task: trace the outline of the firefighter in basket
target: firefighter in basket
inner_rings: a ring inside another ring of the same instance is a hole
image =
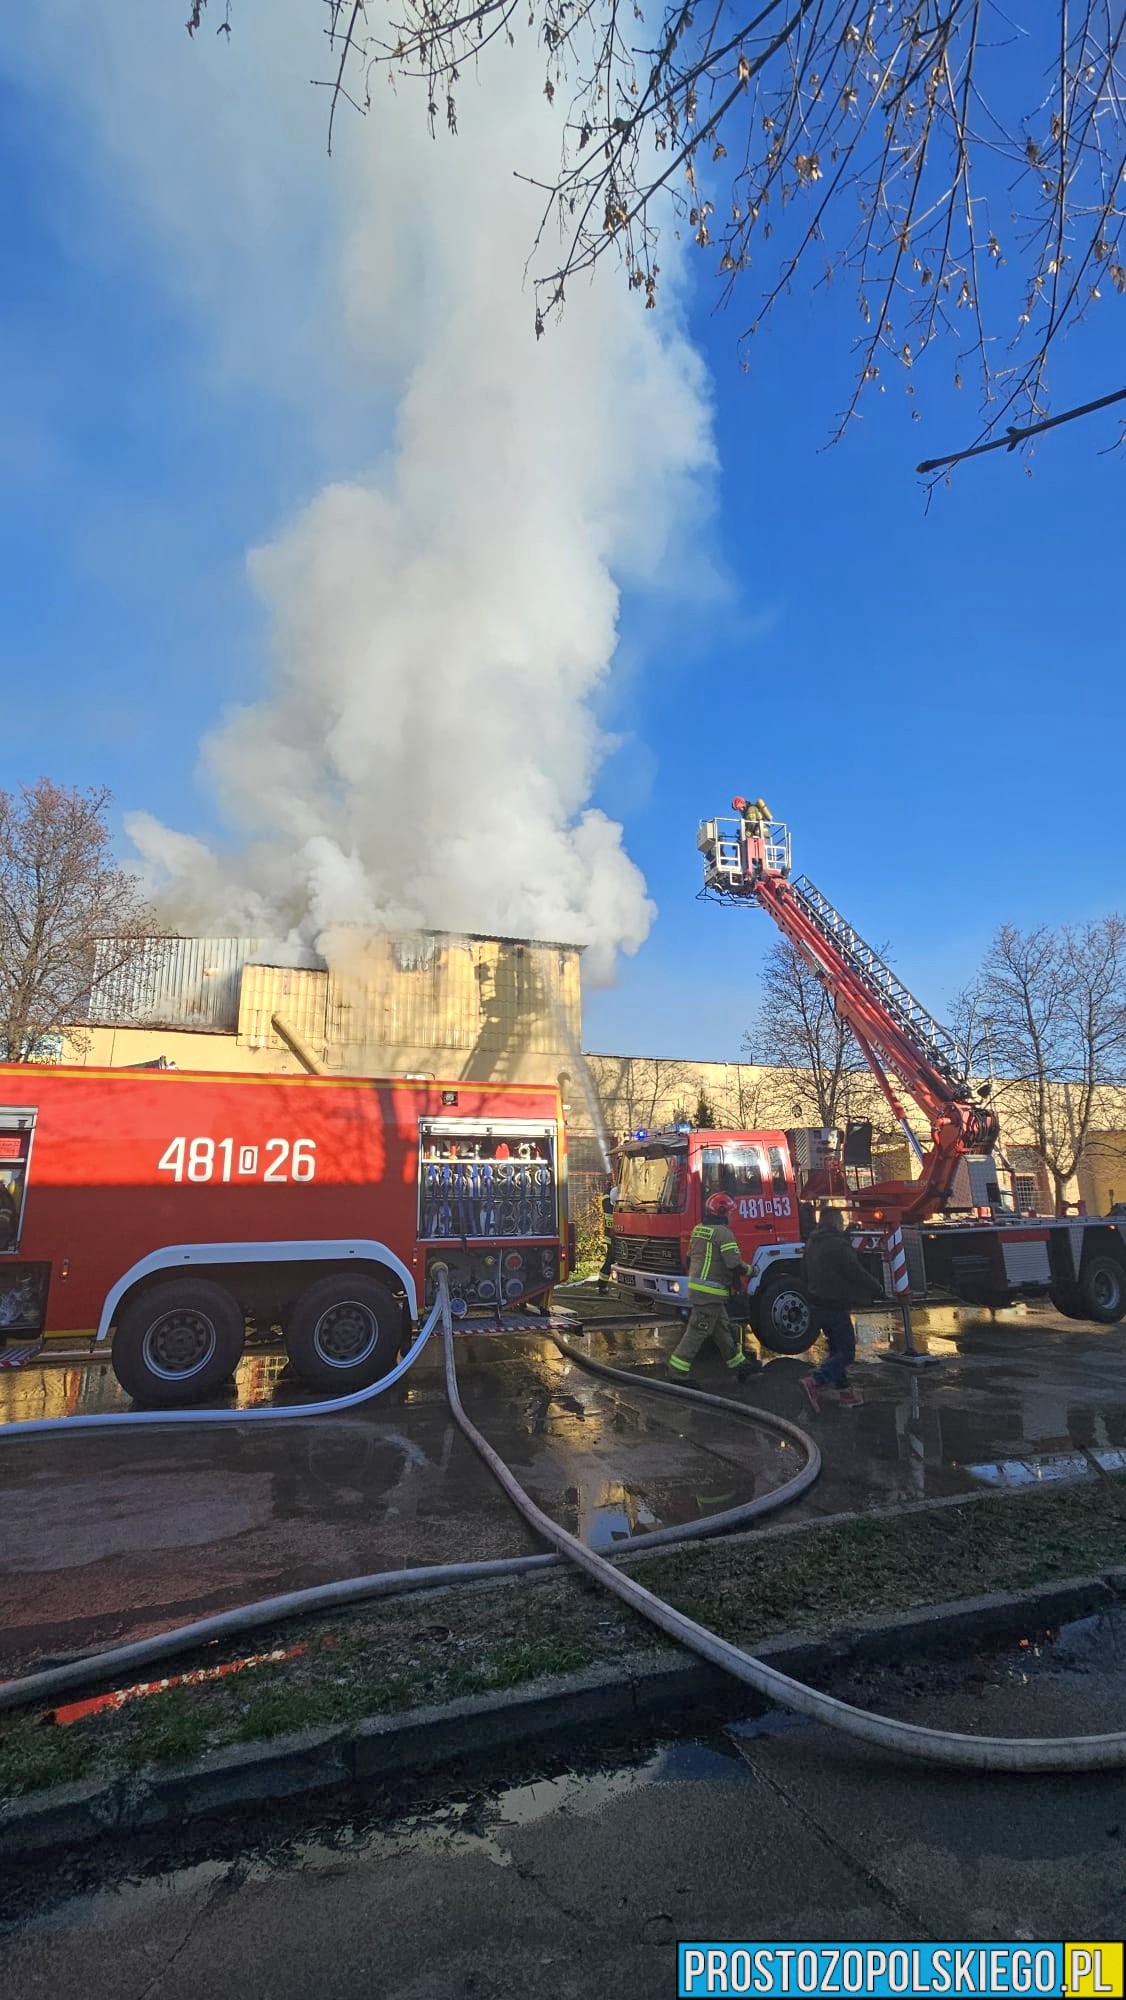
[[[749,1269],[744,1263],[729,1220],[734,1205],[730,1196],[715,1192],[705,1203],[705,1221],[694,1228],[690,1241],[688,1281],[690,1312],[684,1335],[669,1360],[670,1378],[683,1380],[689,1375],[692,1364],[709,1339],[714,1341],[726,1365],[740,1383],[762,1365],[755,1359],[744,1356],[740,1331],[728,1315],[728,1301],[733,1288],[740,1289]]]

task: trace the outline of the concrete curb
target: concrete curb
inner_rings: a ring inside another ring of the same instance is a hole
[[[718,1670],[676,1648],[653,1648],[616,1663],[538,1680],[522,1687],[274,1739],[266,1743],[231,1745],[181,1768],[151,1767],[120,1778],[83,1781],[0,1803],[0,1859],[95,1841],[395,1774],[431,1769],[537,1737],[690,1707],[699,1701],[724,1698],[744,1710],[758,1698]],[[998,1593],[932,1605],[891,1620],[874,1616],[826,1636],[779,1634],[757,1647],[756,1657],[796,1678],[815,1678],[851,1662],[895,1662],[934,1648],[956,1650],[970,1640],[1008,1637],[1110,1607],[1126,1596],[1126,1567],[1021,1592]]]

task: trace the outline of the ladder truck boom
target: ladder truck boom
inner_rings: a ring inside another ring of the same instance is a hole
[[[867,1063],[923,1167],[919,1180],[886,1182],[856,1193],[857,1210],[893,1212],[900,1221],[914,1223],[945,1208],[962,1155],[991,1153],[998,1138],[998,1122],[992,1107],[981,1101],[967,1077],[952,1035],[926,1011],[876,952],[807,877],[790,880],[790,835],[784,823],[774,821],[764,801],[733,800],[734,817],[703,822],[697,842],[704,859],[704,897],[725,903],[763,907],[825,987],[839,1016],[848,1022]],[[893,1077],[923,1111],[931,1127],[931,1148],[924,1154],[910,1128]]]

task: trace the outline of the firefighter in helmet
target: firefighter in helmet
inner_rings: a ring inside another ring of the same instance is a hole
[[[705,1221],[694,1228],[690,1241],[688,1283],[690,1314],[684,1335],[668,1362],[672,1379],[686,1379],[696,1358],[709,1339],[714,1341],[729,1370],[742,1382],[761,1364],[744,1356],[740,1334],[728,1317],[727,1304],[731,1286],[748,1271],[728,1221],[734,1205],[730,1196],[714,1192],[705,1203]]]
[[[740,813],[743,824],[744,837],[754,838],[763,836],[772,819],[770,808],[764,800],[760,797],[752,801],[741,797],[733,801],[734,808]]]

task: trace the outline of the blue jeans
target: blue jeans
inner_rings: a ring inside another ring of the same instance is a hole
[[[842,1389],[847,1386],[848,1367],[855,1360],[856,1346],[854,1325],[847,1307],[820,1306],[815,1303],[814,1307],[821,1331],[827,1338],[829,1345],[829,1357],[815,1372],[814,1380],[820,1385]]]

